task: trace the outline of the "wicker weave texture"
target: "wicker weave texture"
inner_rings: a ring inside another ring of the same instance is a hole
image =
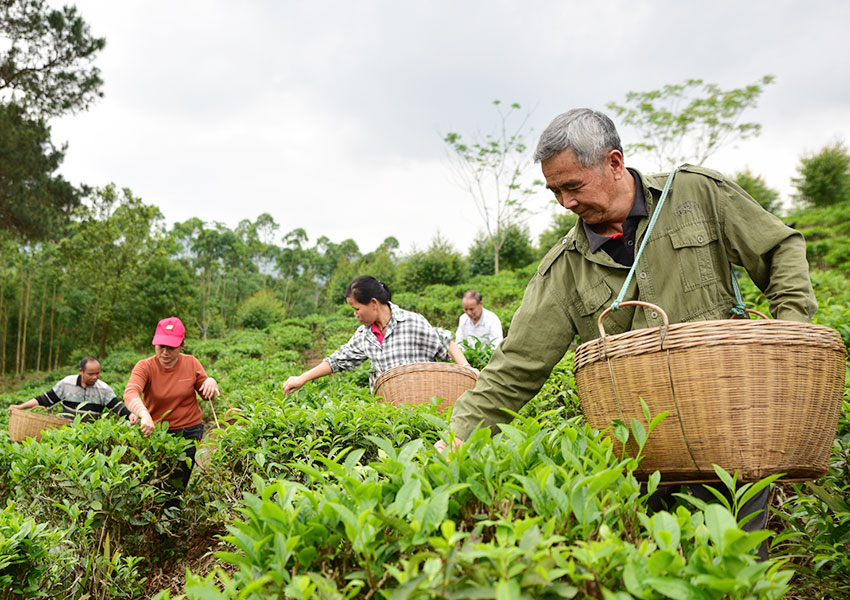
[[[576,352],[575,371],[577,389],[587,421],[595,428],[605,429],[616,419],[629,424],[633,418],[647,426],[639,400],[647,402],[651,417],[666,411],[669,416],[653,431],[645,448],[639,476],[645,477],[657,469],[665,481],[695,482],[716,480],[713,463],[731,472],[738,471],[740,480],[749,481],[784,472],[788,480],[816,479],[826,471],[840,413],[843,392],[846,352],[838,332],[824,326],[783,321],[707,321],[671,325],[661,347],[659,329],[638,330],[582,344]],[[633,456],[637,449],[629,442],[628,453]]]
[[[9,433],[11,441],[16,442],[22,441],[28,437],[32,437],[37,440],[40,440],[42,430],[48,428],[58,428],[70,424],[72,421],[66,418],[53,416],[14,408],[9,408],[10,417],[9,420]]]
[[[392,368],[382,372],[376,381],[374,393],[376,397],[383,397],[384,401],[397,406],[404,404],[416,404],[429,401],[433,397],[446,399],[438,406],[440,411],[452,406],[462,393],[474,387],[477,377],[470,369],[451,363],[413,363]]]

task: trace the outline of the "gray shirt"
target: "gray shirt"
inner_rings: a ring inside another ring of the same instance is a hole
[[[49,391],[36,397],[39,406],[49,407],[61,402],[64,416],[72,418],[79,414],[88,419],[99,417],[106,408],[122,417],[127,417],[131,414],[122,401],[117,398],[111,387],[102,381],[98,380],[93,384],[83,388],[80,375],[69,375],[61,380]]]

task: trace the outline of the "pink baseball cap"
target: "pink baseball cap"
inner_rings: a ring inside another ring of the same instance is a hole
[[[181,345],[185,336],[185,327],[178,317],[169,317],[158,322],[152,342],[153,345],[162,345],[176,347]]]

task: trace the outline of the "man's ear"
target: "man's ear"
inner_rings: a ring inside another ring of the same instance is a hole
[[[622,179],[625,174],[626,170],[624,163],[623,153],[616,149],[612,149],[606,156],[605,160],[606,162],[606,166],[611,172],[615,180]]]

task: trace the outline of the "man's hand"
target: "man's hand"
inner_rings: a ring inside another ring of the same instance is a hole
[[[141,422],[140,424],[141,430],[144,436],[149,436],[154,430],[155,425],[150,413],[146,413],[141,416]]]
[[[135,425],[138,421],[138,416],[132,413],[131,413],[128,418],[129,422],[131,425]]]
[[[211,401],[220,394],[220,391],[216,381],[212,377],[208,377],[202,384],[199,391],[200,395],[207,401]]]
[[[287,395],[299,389],[306,383],[306,379],[302,376],[291,376],[283,383],[283,390],[286,396]]]
[[[448,446],[444,440],[440,439],[434,444],[434,448],[441,454]],[[455,437],[452,443],[451,451],[456,452],[459,447],[463,444],[463,440],[457,437]]]
[[[27,401],[19,404],[14,404],[9,406],[9,408],[21,409],[22,410],[28,409],[36,407],[38,403],[36,399],[31,399]]]

